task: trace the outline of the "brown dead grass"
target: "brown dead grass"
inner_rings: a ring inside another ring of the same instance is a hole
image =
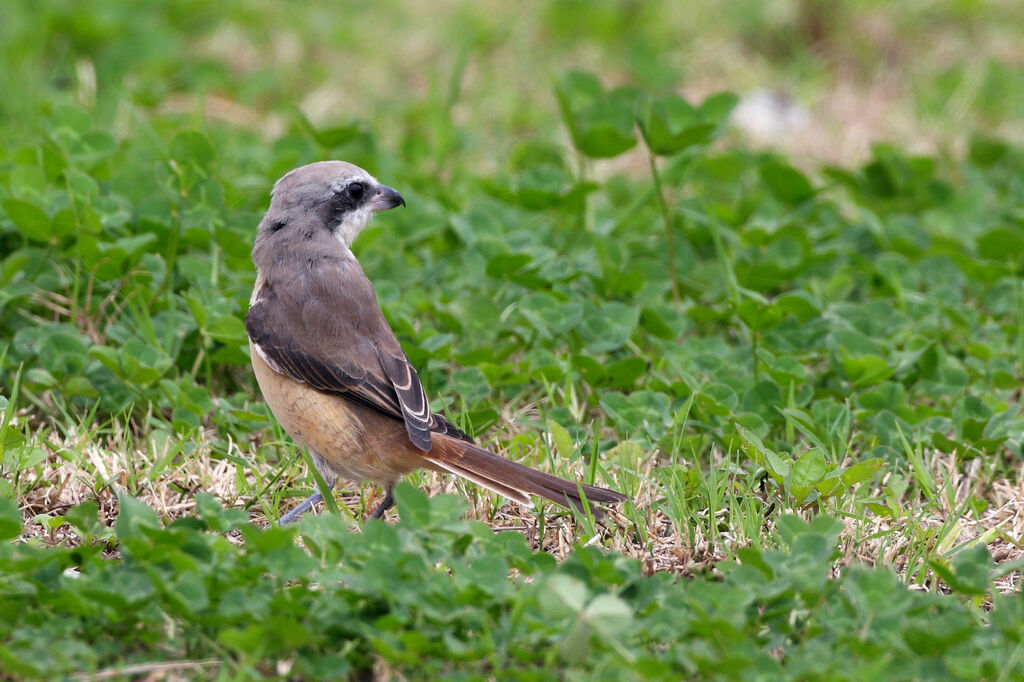
[[[66,523],[51,533],[37,515],[61,516],[75,504],[94,499],[98,504],[104,524],[113,525],[117,516],[117,492],[126,489],[154,509],[167,521],[195,514],[195,493],[205,491],[229,507],[248,509],[252,522],[265,527],[270,521],[256,498],[238,490],[238,466],[215,454],[209,437],[200,439],[190,456],[171,458],[162,472],[153,475],[152,468],[169,454],[152,440],[143,447],[126,447],[127,438],[116,433],[103,446],[81,437],[44,443],[50,454],[36,480],[22,483],[23,494],[19,499],[25,523],[22,540],[49,545],[74,545],[79,539]],[[903,574],[920,567],[920,562],[910,565],[908,557],[919,557],[922,547],[941,556],[970,542],[985,542],[996,564],[1024,558],[1024,467],[1014,480],[986,481],[979,459],[960,466],[954,456],[931,452],[926,461],[939,492],[928,502],[914,485],[889,516],[868,513],[861,505],[851,510],[867,516],[846,518],[836,570],[853,562],[890,565]],[[751,541],[729,525],[729,509],[701,510],[704,519],[713,514],[718,535],[707,538],[701,528],[682,530],[665,515],[659,503],[664,495],[650,472],[656,458],[648,456],[634,500],[644,527],[638,530],[622,509],[611,509],[592,537],[586,537],[572,516],[549,504],[543,508],[543,526],[540,510],[524,508],[450,476],[424,472],[419,485],[427,494],[454,493],[469,499],[468,517],[489,523],[496,530],[522,532],[534,548],[563,559],[577,543],[597,544],[640,560],[646,573],[671,572],[684,576],[715,571],[716,566]],[[230,442],[228,452],[249,463],[242,471],[248,490],[256,490],[275,473],[275,466],[247,449]],[[380,490],[348,488],[337,491],[336,502],[353,510],[372,509]],[[971,496],[988,501],[983,513],[955,516]],[[780,513],[792,513],[809,519],[809,510],[765,507],[771,510],[762,527],[767,531]],[[997,583],[999,591],[1019,590],[1020,574],[1012,572]],[[926,588],[941,588],[926,570],[917,583]],[[882,498],[887,482],[883,479],[871,494],[876,500]],[[276,484],[283,487],[297,484],[291,471]],[[568,471],[564,474],[582,476],[582,471]],[[944,526],[950,532],[936,534]],[[397,519],[393,510],[388,521]]]

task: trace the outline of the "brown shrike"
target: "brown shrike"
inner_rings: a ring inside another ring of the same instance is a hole
[[[537,495],[563,505],[582,508],[581,493],[589,502],[618,503],[627,499],[619,492],[564,480],[498,456],[474,445],[472,439],[439,414],[432,413],[423,387],[377,303],[375,291],[349,246],[375,212],[405,205],[404,198],[360,168],[340,160],[309,164],[289,172],[275,184],[269,209],[260,224],[252,253],[258,274],[246,318],[253,368],[263,396],[283,428],[312,454],[314,465],[332,488],[338,476],[354,481],[371,480],[386,489],[386,496],[370,518],[380,518],[393,504],[392,487],[404,474],[419,468],[457,474],[526,506],[533,506],[529,495]],[[319,491],[279,520],[282,525],[292,522],[321,499]]]

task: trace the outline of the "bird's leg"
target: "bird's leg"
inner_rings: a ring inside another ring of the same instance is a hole
[[[321,492],[317,491],[285,515],[279,519],[277,526],[282,527],[288,525],[296,521],[304,513],[309,510],[317,503],[323,500]]]
[[[284,516],[280,518],[277,524],[280,528],[297,521],[300,516],[310,509],[317,503],[323,500],[321,492],[317,490],[309,497],[290,511]],[[333,489],[334,479],[326,481],[330,489]]]
[[[394,506],[395,502],[392,493],[392,486],[388,486],[386,490],[386,495],[382,501],[369,517],[369,519],[381,519],[387,510]]]

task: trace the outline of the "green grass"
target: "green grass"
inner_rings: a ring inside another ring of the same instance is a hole
[[[810,3],[742,3],[680,11],[675,3],[547,2],[526,13],[498,3],[454,5],[435,13],[405,3],[212,6],[183,0],[131,9],[104,2],[85,12],[56,1],[14,6],[0,33],[0,145],[0,624],[0,679],[141,675],[165,670],[196,677],[447,677],[770,678],[1018,679],[1023,673],[1020,521],[1024,345],[1024,158],[1013,46],[1023,21],[1015,3],[892,8],[852,1],[821,17]],[[304,458],[271,418],[251,377],[243,319],[254,277],[249,250],[273,182],[292,167],[328,157],[356,162],[401,191],[409,207],[379,217],[354,247],[435,406],[493,450],[559,475],[624,491],[631,499],[601,522],[545,504],[528,511],[451,477],[413,473],[386,524],[361,524],[381,492],[349,485],[335,496],[339,514],[308,515],[295,531],[263,528],[315,488]],[[739,96],[755,87],[784,88],[812,113],[808,129],[759,142],[729,123]]]

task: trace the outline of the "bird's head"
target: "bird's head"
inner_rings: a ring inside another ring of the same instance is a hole
[[[324,228],[347,248],[361,231],[375,212],[405,205],[405,201],[397,191],[380,183],[366,171],[352,164],[341,161],[324,161],[303,166],[291,171],[278,180],[273,189],[270,207],[259,227],[259,238],[291,230],[295,232],[288,238],[311,239],[322,235]]]

